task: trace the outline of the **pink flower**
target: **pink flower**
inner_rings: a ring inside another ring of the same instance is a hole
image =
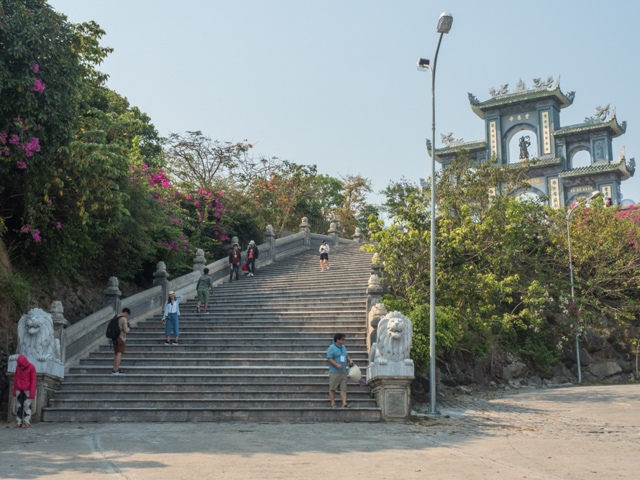
[[[61,222],[57,222],[56,225],[57,228],[60,229],[62,228]]]
[[[38,73],[39,71],[39,66],[38,64],[34,64],[33,67],[33,73]]]
[[[13,134],[14,135],[11,135],[9,142],[10,144],[17,145],[19,142],[19,138],[17,135]]]
[[[39,230],[34,230],[32,233],[32,237],[36,243],[41,241],[40,232]]]
[[[24,161],[20,161],[20,160],[16,162],[19,169],[27,169],[27,165]]]
[[[29,232],[30,228],[31,228],[30,225],[31,224],[27,224],[22,228],[21,233],[25,233]]]
[[[1,142],[4,146],[6,143],[7,137],[7,133],[5,132],[0,132],[0,144]]]
[[[45,85],[41,80],[36,78],[35,80],[35,84],[31,89],[32,91],[39,92],[43,92],[46,86]]]

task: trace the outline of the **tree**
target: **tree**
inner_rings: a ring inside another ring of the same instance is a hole
[[[246,154],[253,146],[246,141],[234,143],[214,140],[204,135],[199,131],[189,131],[184,134],[172,134],[164,140],[165,150],[165,159],[170,173],[182,184],[202,188],[209,188],[215,185],[225,185],[243,170],[243,164],[249,160]]]
[[[334,208],[333,213],[335,219],[340,222],[342,231],[353,235],[358,222],[357,218],[362,215],[363,211],[367,207],[366,194],[372,191],[370,178],[369,180],[359,175],[354,175],[348,174],[341,177],[342,185],[342,193],[343,201],[341,206]]]

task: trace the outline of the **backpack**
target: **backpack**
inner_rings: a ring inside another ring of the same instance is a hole
[[[121,316],[117,315],[109,322],[106,333],[106,337],[112,340],[114,340],[120,336],[121,331],[119,325],[119,320]]]

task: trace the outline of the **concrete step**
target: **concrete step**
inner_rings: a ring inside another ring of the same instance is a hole
[[[250,345],[243,345],[239,347],[235,345],[213,345],[207,344],[191,346],[188,350],[178,346],[165,346],[163,338],[155,344],[139,345],[135,345],[127,342],[125,358],[134,353],[176,355],[193,354],[199,352],[210,352],[223,353],[226,355],[232,355],[238,352],[244,353],[249,352],[257,357],[264,354],[273,355],[277,355],[286,353],[292,351],[292,346],[290,342],[275,346],[271,343],[268,347],[262,344]],[[295,351],[296,355],[302,352],[315,352],[320,350],[324,347],[325,354],[328,347],[325,342],[314,347],[307,345],[305,349],[299,349]],[[362,353],[365,349],[364,343],[360,345],[354,345],[347,349],[350,354]],[[113,352],[113,347],[109,345],[101,345],[98,352]]]
[[[134,358],[127,356],[126,361],[126,367],[149,366],[190,366],[211,367],[234,366],[252,366],[257,365],[273,367],[277,366],[320,367],[328,368],[328,363],[326,358],[304,358],[282,359],[231,358],[185,357],[170,358],[164,357],[156,357]],[[101,356],[93,355],[88,358],[82,360],[78,368],[99,365],[102,367],[112,365],[113,361],[113,356]],[[358,359],[351,357],[357,364],[364,363],[364,356]],[[122,367],[125,368],[125,361]]]
[[[206,399],[202,398],[194,399],[173,399],[165,398],[136,400],[127,398],[122,398],[91,400],[86,399],[78,400],[51,399],[49,407],[68,409],[90,409],[103,408],[115,410],[136,408],[177,409],[233,409],[260,408],[269,409],[273,408],[284,409],[315,408],[325,408],[330,407],[330,401],[328,397],[322,398],[292,399],[264,398],[220,399]],[[368,398],[364,399],[354,399],[349,400],[352,407],[358,408],[365,407],[374,408],[376,404],[374,399]]]
[[[134,365],[122,361],[121,369],[129,375],[162,375],[173,376],[177,370],[182,374],[199,375],[254,375],[258,376],[269,375],[297,376],[316,375],[323,375],[328,376],[329,362],[320,363],[316,365],[266,365],[262,364],[258,365],[253,364],[249,365],[236,364],[232,365],[201,365],[196,362],[194,366],[183,363],[178,366],[174,365]],[[69,374],[87,374],[91,375],[110,374],[112,365],[90,364],[92,365],[80,365],[69,370]],[[366,373],[366,367],[362,366],[361,370]]]
[[[102,392],[106,395],[116,395],[120,392],[124,392],[128,397],[129,391],[133,394],[139,393],[145,395],[167,394],[171,392],[178,394],[194,392],[206,395],[222,394],[227,395],[238,395],[241,399],[246,394],[282,395],[297,394],[313,397],[321,395],[328,395],[328,377],[325,375],[325,382],[293,381],[286,383],[264,382],[256,381],[250,384],[242,382],[229,381],[224,383],[217,383],[195,381],[188,383],[172,383],[152,382],[143,378],[137,382],[127,382],[122,379],[125,377],[117,377],[118,381],[113,383],[102,383],[91,381],[79,381],[75,378],[70,382],[65,381],[55,393],[56,397],[60,393],[71,392],[75,395],[94,392]],[[368,387],[349,382],[348,387],[348,395],[371,395]]]
[[[325,371],[321,374],[274,374],[251,372],[247,374],[231,373],[225,373],[221,372],[208,374],[204,373],[177,373],[175,368],[168,373],[131,373],[119,376],[110,375],[111,368],[101,368],[96,370],[102,373],[82,374],[71,373],[65,376],[65,384],[84,383],[105,384],[112,385],[123,384],[136,386],[141,383],[156,384],[186,384],[191,385],[195,383],[222,384],[242,384],[249,385],[267,383],[292,384],[298,383],[309,384],[320,384],[328,388],[328,375]],[[122,371],[127,371],[123,366]]]
[[[165,346],[185,351],[193,346],[209,345],[222,347],[223,346],[245,347],[248,346],[260,346],[262,350],[272,350],[282,347],[289,349],[293,348],[302,351],[306,347],[316,349],[330,345],[332,341],[332,337],[328,336],[316,338],[311,338],[308,336],[301,336],[297,338],[283,339],[282,337],[244,338],[239,338],[235,336],[228,338],[212,335],[211,337],[198,334],[192,336],[186,335],[180,335],[179,345]],[[159,331],[157,336],[143,336],[135,337],[130,334],[127,338],[127,349],[130,346],[143,346],[164,344],[165,338],[164,332]],[[364,335],[351,335],[349,338],[352,344],[357,345],[358,339],[364,346],[365,339]]]
[[[233,409],[224,408],[218,409],[187,409],[179,408],[175,409],[167,408],[160,409],[148,408],[113,409],[109,408],[99,409],[66,409],[49,407],[43,410],[42,419],[46,422],[72,422],[76,423],[89,422],[285,422],[289,423],[308,422],[380,422],[380,408],[353,408],[349,409],[324,407],[310,408],[269,408],[262,406],[257,408]]]
[[[326,402],[320,406],[325,406],[328,399],[328,387],[326,384],[322,389],[299,391],[266,391],[254,389],[239,389],[232,391],[220,391],[216,392],[200,389],[185,389],[178,391],[171,391],[163,390],[161,386],[155,386],[154,392],[136,390],[116,391],[102,389],[86,390],[59,390],[54,393],[55,401],[68,400],[76,400],[79,396],[83,400],[101,400],[108,399],[115,400],[122,398],[131,401],[141,401],[160,400],[164,401],[175,400],[188,400],[197,399],[216,400],[249,399],[254,400],[258,399],[275,400],[308,400],[314,402]],[[359,391],[348,391],[348,401],[372,402],[373,400],[368,389]]]

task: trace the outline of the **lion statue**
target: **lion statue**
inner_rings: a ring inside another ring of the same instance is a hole
[[[45,361],[49,359],[61,361],[60,341],[54,337],[54,327],[52,315],[39,308],[34,308],[20,318],[18,325],[18,343],[17,354],[11,355],[10,360],[16,360],[19,355],[24,355],[30,360]]]
[[[371,346],[370,363],[374,362],[385,366],[389,361],[394,362],[402,362],[406,365],[413,365],[413,361],[410,358],[410,352],[412,340],[413,328],[411,321],[400,313],[394,311],[384,316],[378,325],[377,342]]]

